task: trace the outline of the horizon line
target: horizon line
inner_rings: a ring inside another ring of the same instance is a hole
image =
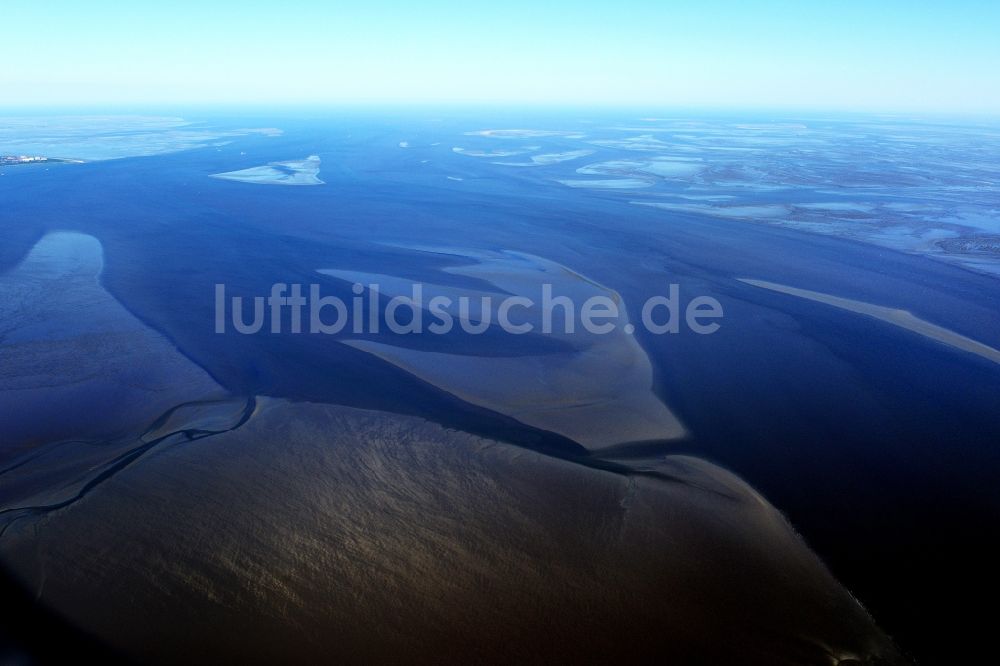
[[[284,101],[280,102],[252,101],[137,101],[22,103],[0,102],[0,114],[10,115],[6,112],[101,111],[102,115],[129,115],[136,110],[183,111],[310,111],[341,111],[348,110],[397,111],[488,110],[496,111],[579,112],[691,113],[730,114],[752,113],[817,115],[824,114],[867,116],[899,116],[937,118],[1000,120],[1000,109],[964,109],[905,107],[843,107],[823,105],[770,104],[725,104],[612,102],[606,103],[582,102],[547,102],[480,100],[325,100],[321,101]]]

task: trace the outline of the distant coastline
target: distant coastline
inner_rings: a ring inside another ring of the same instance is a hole
[[[16,155],[0,155],[0,166],[9,166],[27,164],[56,163],[83,163],[83,160],[64,158],[59,158],[40,156]]]

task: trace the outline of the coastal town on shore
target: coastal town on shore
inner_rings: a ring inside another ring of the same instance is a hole
[[[41,156],[15,155],[0,155],[0,166],[7,166],[23,164],[51,163],[56,162],[77,162],[80,160],[74,160]]]

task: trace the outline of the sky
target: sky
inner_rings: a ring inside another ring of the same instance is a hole
[[[971,0],[944,2],[881,0],[822,2],[704,0],[692,3],[655,0],[454,2],[437,0],[342,2],[336,1],[176,0],[170,2],[87,0],[0,0],[0,106],[132,105],[476,104],[799,109],[1000,114],[1000,2]]]

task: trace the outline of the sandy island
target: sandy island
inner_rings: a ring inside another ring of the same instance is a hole
[[[318,178],[321,160],[318,155],[312,155],[304,159],[273,162],[257,167],[211,175],[213,178],[265,185],[278,185],[301,186],[321,185],[325,183]]]

